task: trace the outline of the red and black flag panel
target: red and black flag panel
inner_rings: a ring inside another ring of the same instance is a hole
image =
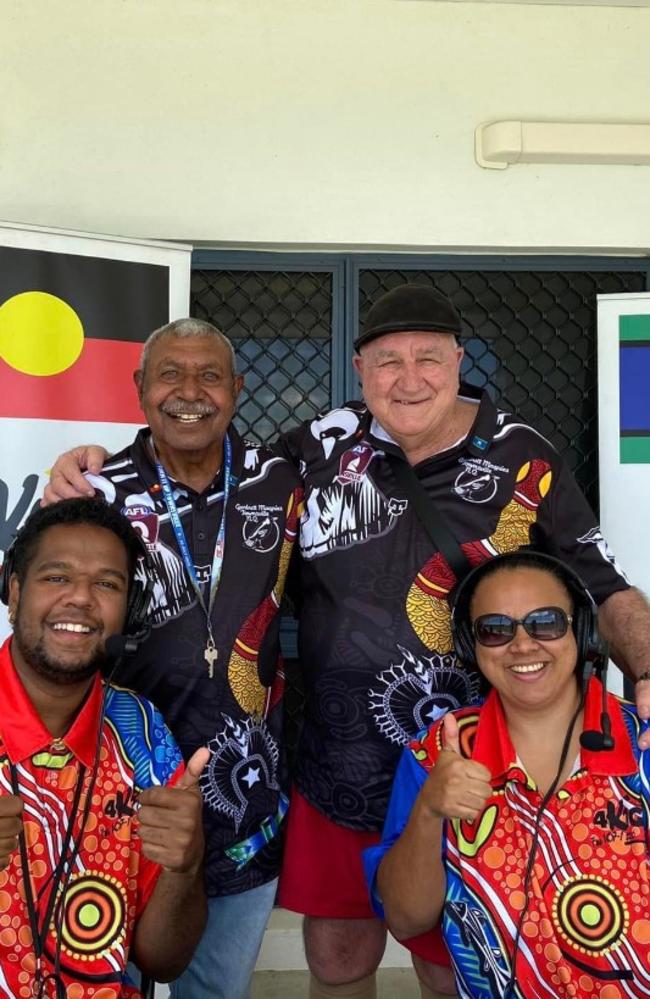
[[[165,265],[0,246],[0,417],[128,423],[143,422],[131,376],[138,365],[142,343],[153,329],[166,323],[169,317],[169,268]]]

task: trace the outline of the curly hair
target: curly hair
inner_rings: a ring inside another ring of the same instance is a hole
[[[11,571],[15,573],[22,584],[33,557],[40,537],[47,529],[57,526],[92,525],[111,531],[123,544],[127,554],[130,581],[132,581],[137,561],[144,553],[142,541],[128,519],[108,504],[102,497],[67,499],[55,504],[34,509],[16,536],[11,548]]]

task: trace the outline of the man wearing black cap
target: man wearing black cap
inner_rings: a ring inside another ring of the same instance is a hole
[[[364,402],[352,402],[300,427],[285,437],[281,445],[305,475],[305,508],[300,527],[300,656],[303,666],[306,700],[280,891],[280,904],[305,914],[305,945],[312,975],[311,998],[367,999],[375,994],[374,973],[385,947],[385,926],[372,913],[364,882],[360,851],[379,841],[393,773],[403,745],[447,710],[470,703],[477,693],[472,677],[455,664],[446,597],[466,566],[533,541],[575,567],[601,606],[601,628],[638,676],[649,667],[650,629],[645,602],[618,571],[579,488],[551,444],[515,417],[497,411],[487,395],[459,382],[461,320],[449,301],[430,287],[401,286],[379,299],[369,313],[353,359],[362,383]],[[444,948],[429,937],[411,945],[424,996],[454,992]],[[446,533],[445,556],[423,525],[403,473],[412,468]],[[639,707],[650,715],[650,682],[637,686]]]
[[[306,914],[305,945],[312,976],[311,999],[367,999],[375,995],[374,973],[385,947],[385,926],[372,916],[361,878],[360,849],[377,841],[400,746],[446,711],[471,702],[477,696],[472,676],[455,663],[446,596],[469,566],[532,541],[575,566],[601,606],[601,626],[639,676],[647,669],[650,620],[645,602],[617,569],[588,506],[572,476],[551,444],[512,415],[497,411],[487,394],[459,382],[461,321],[450,301],[430,287],[403,285],[377,300],[356,343],[355,367],[361,379],[364,403],[352,403],[290,433],[284,442],[303,471],[306,509],[301,522],[300,655],[304,673],[306,703],[280,888],[280,904]],[[409,942],[424,997],[455,993],[444,946],[430,935]],[[426,518],[436,508],[433,540],[415,507],[423,501]]]

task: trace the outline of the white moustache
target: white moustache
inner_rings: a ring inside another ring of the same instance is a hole
[[[217,408],[207,406],[204,404],[179,404],[177,405],[165,405],[161,407],[162,412],[171,416],[206,416],[214,414]]]

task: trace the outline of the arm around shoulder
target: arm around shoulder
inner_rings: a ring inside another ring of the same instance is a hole
[[[86,479],[83,474],[84,469],[94,474],[99,474],[108,456],[108,452],[99,445],[83,445],[72,449],[58,456],[50,472],[50,480],[45,488],[41,505],[45,506],[66,499],[94,495],[95,491],[93,487]]]

